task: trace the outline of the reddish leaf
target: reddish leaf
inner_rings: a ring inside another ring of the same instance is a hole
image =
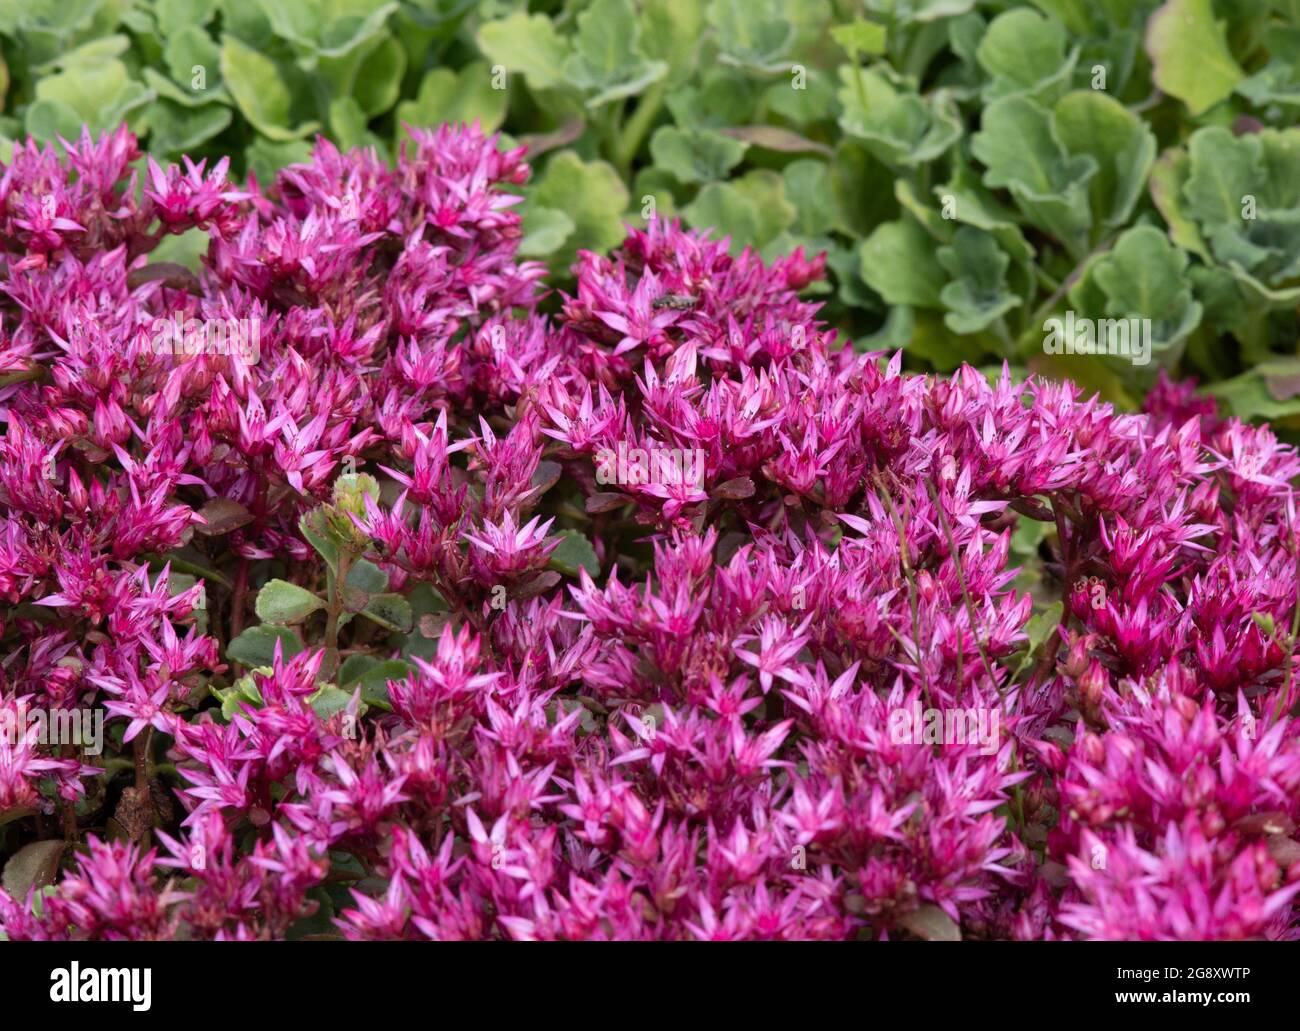
[[[935,905],[924,905],[903,919],[901,924],[910,932],[923,939],[933,941],[961,941],[960,929],[947,913]]]
[[[3,887],[14,899],[25,899],[29,891],[34,888],[38,890],[54,882],[57,875],[60,858],[66,846],[62,840],[44,840],[28,844],[10,858],[3,871]]]
[[[206,522],[197,526],[197,532],[206,536],[220,536],[238,529],[253,521],[253,517],[247,508],[240,503],[228,498],[216,497],[205,503],[198,513]]]

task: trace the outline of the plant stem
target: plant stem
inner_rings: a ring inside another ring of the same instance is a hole
[[[639,99],[631,115],[626,121],[617,137],[612,154],[613,162],[625,181],[629,176],[632,162],[649,128],[658,114],[667,90],[667,80],[661,80],[649,88]]]
[[[237,570],[233,590],[230,618],[230,640],[234,640],[242,632],[250,563],[248,559],[241,557]]]
[[[352,552],[342,548],[338,554],[337,571],[330,586],[325,633],[326,654],[321,669],[322,676],[328,679],[334,675],[339,665],[338,634],[339,630],[339,619],[344,607],[344,589],[353,559]]]
[[[1057,529],[1058,543],[1061,549],[1064,580],[1062,594],[1064,602],[1062,620],[1049,634],[1044,643],[1028,682],[1030,686],[1038,686],[1046,680],[1054,665],[1061,641],[1060,632],[1061,625],[1068,626],[1071,616],[1068,607],[1069,591],[1075,575],[1075,562],[1072,550],[1067,543],[1066,520],[1062,510],[1062,503],[1054,498],[1052,508]]]
[[[1045,317],[1060,299],[1079,278],[1091,260],[1113,247],[1116,237],[1111,238],[1099,244],[1091,251],[1082,257],[1070,273],[1061,282],[1057,288],[1031,316],[1029,324],[1030,328],[1041,324]]]
[[[153,727],[148,727],[140,736],[136,737],[133,743],[135,775],[135,785],[137,792],[148,794],[149,789],[149,776],[148,772],[150,749],[153,733]]]

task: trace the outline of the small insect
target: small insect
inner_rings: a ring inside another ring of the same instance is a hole
[[[665,294],[652,302],[652,309],[669,309],[679,311],[685,311],[694,308],[698,303],[698,298],[692,295],[678,294]]]

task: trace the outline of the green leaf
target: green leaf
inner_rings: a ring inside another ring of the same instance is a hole
[[[374,118],[391,109],[400,97],[402,80],[407,64],[406,52],[399,41],[389,32],[385,32],[377,43],[359,63],[353,85],[353,96],[368,118]]]
[[[295,124],[293,96],[283,70],[273,61],[230,34],[223,35],[220,66],[223,80],[243,115],[257,130],[273,141],[282,142],[300,139],[314,133],[321,127],[318,121],[306,121]]]
[[[323,685],[313,694],[308,699],[318,717],[323,720],[327,720],[337,713],[346,710],[352,700],[353,692],[344,691],[335,685],[327,683]],[[363,702],[359,708],[359,714],[364,713],[366,707]]]
[[[171,155],[179,155],[192,151],[224,130],[233,119],[230,109],[220,105],[210,105],[195,110],[178,105],[168,100],[155,100],[147,110],[151,148],[156,152]]]
[[[358,653],[346,657],[340,666],[337,676],[340,687],[346,688],[368,671],[379,665],[381,660],[372,655],[362,653]]]
[[[443,598],[427,583],[416,584],[407,596],[412,612],[413,629],[410,634],[397,636],[390,641],[405,657],[431,659],[436,653],[440,631],[440,623],[446,618],[449,607]]]
[[[829,75],[815,68],[808,68],[806,78],[801,89],[795,89],[793,82],[778,81],[767,88],[762,95],[763,104],[767,110],[794,125],[807,127],[814,124],[833,120],[836,101],[836,88]]]
[[[864,146],[851,140],[842,139],[836,149],[829,171],[829,186],[838,212],[837,227],[850,236],[863,236],[883,222],[897,216],[899,209],[893,188],[894,174]]]
[[[267,17],[261,0],[221,0],[221,22],[223,30],[231,32],[244,42],[258,49],[269,49],[275,46],[274,33],[270,22]]]
[[[860,56],[878,56],[885,52],[887,33],[886,26],[860,19],[831,28],[831,36],[847,53],[851,61],[856,62]]]
[[[1142,191],[1155,159],[1156,137],[1142,120],[1113,98],[1098,91],[1086,90],[1068,94],[1058,102],[1054,111],[1054,122],[1057,133],[1071,155],[1089,155],[1096,161],[1098,172],[1089,182],[1088,188],[1094,225],[1112,228],[1126,224]]]
[[[524,75],[530,87],[535,90],[550,89],[565,83],[564,64],[569,53],[568,45],[556,32],[551,20],[543,14],[530,15],[520,12],[501,20],[485,22],[479,29],[476,37],[479,48],[493,64],[500,64],[510,73],[517,72]]]
[[[196,29],[208,23],[212,18],[218,5],[218,0],[157,0],[155,11],[159,30],[162,35],[169,38],[188,29]]]
[[[656,130],[650,141],[650,152],[656,164],[671,173],[679,182],[687,184],[709,182],[725,178],[730,171],[742,161],[748,146],[741,141],[713,132],[680,128],[665,125]]]
[[[953,220],[945,218],[941,210],[937,210],[916,194],[909,180],[901,178],[894,182],[894,191],[902,208],[913,217],[934,240],[945,244],[950,242],[954,232]]]
[[[1236,91],[1257,107],[1266,109],[1272,105],[1300,106],[1300,17],[1295,17],[1288,26],[1270,25],[1268,32],[1268,48],[1271,58],[1265,66],[1237,85]]]
[[[329,104],[329,125],[334,138],[342,149],[346,151],[366,145],[368,135],[366,114],[352,96],[335,97]]]
[[[325,607],[325,602],[310,591],[284,580],[272,579],[258,592],[256,600],[256,613],[263,622],[278,624],[290,624],[298,622],[318,609]]]
[[[1048,111],[1024,96],[1012,96],[995,101],[983,111],[981,131],[972,138],[972,153],[987,167],[982,181],[990,188],[1007,188],[1027,220],[1063,242],[1072,253],[1081,256],[1090,218],[1087,188],[1097,169],[1097,161],[1088,154],[1070,155],[1066,149]]]
[[[1028,647],[1017,672],[1022,672],[1033,664],[1034,657],[1059,626],[1064,609],[1063,603],[1058,599],[1041,612],[1029,619],[1024,627],[1028,640]]]
[[[991,78],[982,93],[986,103],[1005,96],[1027,95],[1049,104],[1066,92],[1078,57],[1077,47],[1067,55],[1067,37],[1064,25],[1055,18],[1026,7],[1018,7],[1002,13],[990,22],[975,54],[977,62]]]
[[[1200,115],[1230,96],[1234,89],[1246,76],[1229,49],[1223,22],[1215,21],[1212,0],[1169,0],[1151,16],[1147,29],[1146,49],[1153,66],[1152,79],[1162,91],[1183,101],[1193,115]]]
[[[61,101],[37,99],[27,107],[24,118],[24,131],[38,141],[53,143],[60,137],[70,140],[76,139],[85,120],[78,112]]]
[[[200,108],[215,104],[233,105],[228,93],[224,88],[193,90],[179,86],[169,78],[159,73],[152,68],[145,68],[143,72],[146,84],[152,89],[159,100],[164,100],[188,109]]]
[[[1216,260],[1232,269],[1249,295],[1266,308],[1289,306],[1300,296],[1292,281],[1300,276],[1300,129],[1269,130],[1238,137],[1217,126],[1200,129],[1190,138],[1187,174],[1181,193],[1187,210]]]
[[[960,138],[962,129],[952,98],[940,90],[927,102],[912,90],[892,81],[886,72],[846,65],[840,68],[841,87],[837,96],[843,109],[839,122],[844,131],[863,140],[866,146],[881,160],[893,166],[913,167],[932,161],[940,156]]]
[[[961,15],[969,11],[975,6],[976,0],[912,0],[905,4],[898,4],[896,12],[893,0],[872,0],[872,6],[895,13],[901,25],[924,24]]]
[[[1294,374],[1295,370],[1289,366],[1292,360],[1275,368],[1266,362],[1231,379],[1208,385],[1207,389],[1223,407],[1235,417],[1244,421],[1255,420],[1277,420],[1300,415],[1300,398],[1278,400],[1268,388],[1268,376],[1279,374]]]
[[[1024,280],[1014,291],[1024,298],[1030,295],[1034,278],[1032,267],[1035,252],[1026,240],[1017,223],[1017,216],[981,184],[978,173],[964,161],[958,161],[954,167],[952,178],[946,183],[933,188],[945,214],[950,213],[954,221],[993,233],[999,245],[1016,263],[1011,278]]]
[[[801,159],[788,163],[782,173],[785,195],[795,207],[797,217],[791,228],[793,232],[807,236],[817,236],[829,233],[838,224],[839,212],[830,184],[830,171],[826,162],[810,159]]]
[[[950,277],[950,281],[940,292],[939,299],[947,311],[945,322],[955,333],[968,334],[984,330],[1021,303],[1021,299],[1007,289],[1006,275],[1011,259],[1000,249],[993,235],[971,227],[963,226],[956,231],[951,246],[939,248],[935,255]]]
[[[182,84],[180,93],[195,102],[207,102],[214,98],[222,84],[220,70],[220,51],[207,33],[195,26],[189,26],[168,39],[163,51],[168,73],[176,83]]]
[[[574,52],[564,60],[563,71],[566,79],[590,96],[586,103],[591,108],[638,93],[667,74],[667,62],[647,60],[639,46],[640,28],[631,0],[593,0],[590,6],[576,16],[577,31],[573,39]]]
[[[940,293],[948,278],[935,253],[935,242],[913,218],[905,217],[879,226],[860,246],[860,272],[864,280],[889,304],[907,305],[933,308],[941,306]]]
[[[1202,307],[1194,298],[1187,274],[1190,257],[1172,243],[1164,232],[1152,226],[1143,225],[1124,231],[1111,250],[1092,259],[1069,294],[1072,305],[1092,319],[1151,319],[1152,352],[1157,353],[1168,350],[1185,339],[1200,322]]]
[[[395,633],[409,633],[413,627],[413,619],[411,607],[404,597],[398,594],[386,593],[371,596],[359,614],[375,623]]]
[[[362,700],[369,706],[391,711],[391,703],[388,686],[388,681],[404,681],[415,668],[412,664],[400,660],[389,660],[376,664],[357,679],[362,692]]]
[[[271,0],[257,0],[274,33],[282,39],[296,43],[305,50],[314,50],[326,16],[322,0],[300,0],[292,4],[284,4]]]
[[[735,64],[767,72],[784,70],[784,61],[795,36],[795,29],[779,0],[710,0],[706,10],[706,19],[712,28],[723,59]]]
[[[318,52],[321,56],[338,58],[350,54],[368,43],[383,30],[388,18],[399,9],[399,3],[376,0],[351,0],[331,6],[338,11],[337,15],[329,19],[320,31]],[[278,9],[287,6],[277,1],[275,5]]]
[[[228,643],[226,650],[226,657],[249,667],[272,667],[275,645],[281,644],[283,659],[287,660],[303,650],[303,646],[292,630],[282,627],[260,625],[245,629],[239,636]]]
[[[585,568],[591,577],[596,577],[600,570],[600,565],[593,546],[584,534],[575,530],[565,530],[561,532],[562,541],[551,555],[548,566],[565,575],[576,577],[580,568]]]
[[[1184,187],[1190,172],[1190,158],[1185,150],[1171,148],[1163,153],[1153,166],[1149,182],[1149,189],[1154,204],[1168,226],[1171,241],[1209,262],[1210,256],[1184,195]]]
[[[322,887],[316,887],[306,893],[306,898],[316,903],[317,907],[311,915],[297,920],[286,929],[284,937],[286,941],[317,940],[321,937],[333,937],[337,935],[337,928],[333,921],[335,914],[334,904],[327,890]]]
[[[388,588],[389,580],[388,574],[367,559],[356,559],[349,569],[346,582],[348,586],[369,594],[376,594],[384,592]]]
[[[682,128],[720,128],[746,124],[753,118],[757,101],[757,94],[751,81],[745,74],[733,67],[722,66],[709,69],[697,80],[685,83],[666,94],[666,103],[675,123]]]
[[[645,0],[641,12],[641,49],[647,58],[667,63],[669,76],[675,80],[684,79],[694,66],[704,25],[704,14],[702,0]]]
[[[687,224],[697,228],[711,228],[731,238],[730,251],[738,254],[745,246],[762,247],[794,223],[796,211],[784,195],[784,182],[778,174],[768,169],[758,169],[732,181],[709,183],[683,211]]]
[[[338,555],[338,543],[330,529],[324,508],[316,508],[304,514],[299,521],[299,529],[305,539],[326,562],[332,572],[337,573]]]
[[[553,156],[540,183],[526,192],[530,203],[565,212],[574,223],[574,228],[567,238],[561,254],[566,265],[573,261],[579,248],[603,253],[620,243],[624,237],[623,216],[629,201],[627,188],[612,166],[603,161],[584,162],[574,151],[563,151]]]
[[[504,120],[508,101],[508,91],[493,89],[491,68],[484,62],[474,62],[467,65],[458,73],[448,68],[434,69],[425,75],[414,100],[398,103],[395,118],[400,129],[403,123],[422,128],[438,126],[445,123],[471,123],[478,120],[485,132],[495,131]]]
[[[73,112],[78,123],[74,132],[66,138],[75,139],[80,133],[80,123],[85,122],[93,133],[112,128],[153,99],[152,91],[130,79],[126,66],[120,61],[112,59],[93,63],[74,65],[62,72],[40,78],[35,85],[35,96],[38,102],[60,105],[58,118],[62,118],[64,110]],[[28,125],[33,124],[29,108]]]
[[[312,146],[303,140],[295,140],[279,142],[259,137],[245,150],[245,159],[250,172],[255,175],[260,183],[265,184],[273,183],[277,172],[285,166],[309,161],[312,155]]]
[[[54,60],[32,68],[32,74],[39,76],[44,76],[57,69],[70,69],[80,66],[95,65],[120,56],[129,49],[131,41],[127,36],[116,34],[87,42],[61,54]]]
[[[228,722],[248,704],[260,709],[265,703],[252,673],[240,677],[227,689],[214,688],[211,693],[222,702],[222,719]],[[273,671],[269,661],[266,666],[256,667],[269,675]],[[289,657],[286,651],[285,658]]]
[[[575,230],[576,224],[565,212],[533,203],[527,207],[523,214],[522,224],[523,236],[519,244],[519,254],[525,257],[545,257],[557,251]]]
[[[387,20],[398,8],[398,3],[379,0],[297,0],[290,5],[275,0],[261,0],[262,9],[275,34],[293,45],[303,68],[312,69],[323,59],[332,60],[358,56],[383,29]]]

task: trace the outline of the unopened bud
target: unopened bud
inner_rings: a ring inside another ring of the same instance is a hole
[[[1086,705],[1093,708],[1099,705],[1106,689],[1109,685],[1109,675],[1103,666],[1094,659],[1089,662],[1088,667],[1079,679],[1080,693]]]
[[[1088,653],[1087,635],[1075,636],[1069,647],[1064,668],[1066,675],[1072,678],[1077,679],[1081,677],[1087,669],[1089,660]]]

